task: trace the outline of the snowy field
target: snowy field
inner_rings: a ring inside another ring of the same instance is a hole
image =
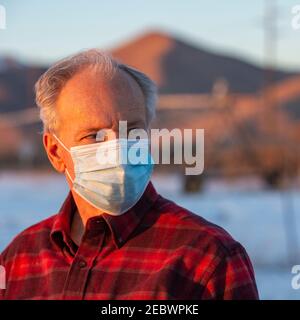
[[[219,224],[232,234],[235,239],[242,243],[247,250],[254,265],[259,292],[262,299],[300,299],[300,290],[294,290],[291,286],[292,275],[291,270],[293,264],[300,264],[300,190],[285,192],[266,191],[254,180],[241,181],[233,183],[211,182],[205,185],[204,192],[190,195],[182,194],[181,189],[181,182],[178,176],[161,176],[153,176],[154,187],[164,196],[215,223]],[[67,187],[63,177],[55,175],[33,173],[29,174],[21,173],[17,174],[7,173],[0,174],[0,252],[10,242],[15,235],[25,228],[58,211],[67,193]]]

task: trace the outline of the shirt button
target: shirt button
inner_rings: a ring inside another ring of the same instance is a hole
[[[79,263],[78,262],[80,268],[82,268],[86,267],[87,264],[86,261],[82,260],[80,260]]]

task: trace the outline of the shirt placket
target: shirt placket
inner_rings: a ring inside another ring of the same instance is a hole
[[[92,270],[94,262],[98,255],[102,250],[105,238],[105,233],[106,229],[105,222],[103,218],[98,218],[96,219],[90,219],[87,223],[84,234],[81,241],[80,245],[75,255],[70,267],[65,284],[62,297],[64,299],[71,300],[83,300],[88,284],[88,280],[89,274]]]

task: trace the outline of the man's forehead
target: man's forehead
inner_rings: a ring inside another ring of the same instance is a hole
[[[120,120],[128,120],[130,117],[133,121],[137,121],[145,116],[145,103],[143,94],[139,86],[133,78],[121,69],[112,79],[106,79],[97,72],[93,70],[85,69],[76,75],[68,81],[59,96],[57,103],[57,111],[60,119],[64,126],[74,125],[83,130],[89,127],[96,127],[100,128],[111,127],[117,118]]]
[[[137,82],[127,72],[120,70],[115,73],[113,77],[107,77],[100,72],[90,68],[86,68],[73,76],[65,85],[61,91],[58,98],[58,104],[71,103],[73,104],[89,102],[94,104],[96,102],[98,103],[105,102],[101,100],[107,100],[111,102],[112,98],[116,101],[121,100],[121,101],[126,100],[126,104],[130,101],[131,104],[142,104],[144,100],[143,92]]]

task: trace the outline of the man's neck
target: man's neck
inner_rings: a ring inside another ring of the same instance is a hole
[[[103,212],[95,208],[88,203],[77,194],[74,192],[72,192],[73,198],[75,202],[77,209],[73,216],[73,218],[71,224],[71,237],[74,242],[78,245],[80,244],[82,237],[84,233],[86,224],[89,218],[101,215]]]
[[[79,246],[81,242],[82,237],[84,233],[85,228],[81,218],[77,210],[76,210],[73,216],[73,218],[71,222],[71,226],[70,231],[71,229],[71,233],[70,235],[75,244]]]

